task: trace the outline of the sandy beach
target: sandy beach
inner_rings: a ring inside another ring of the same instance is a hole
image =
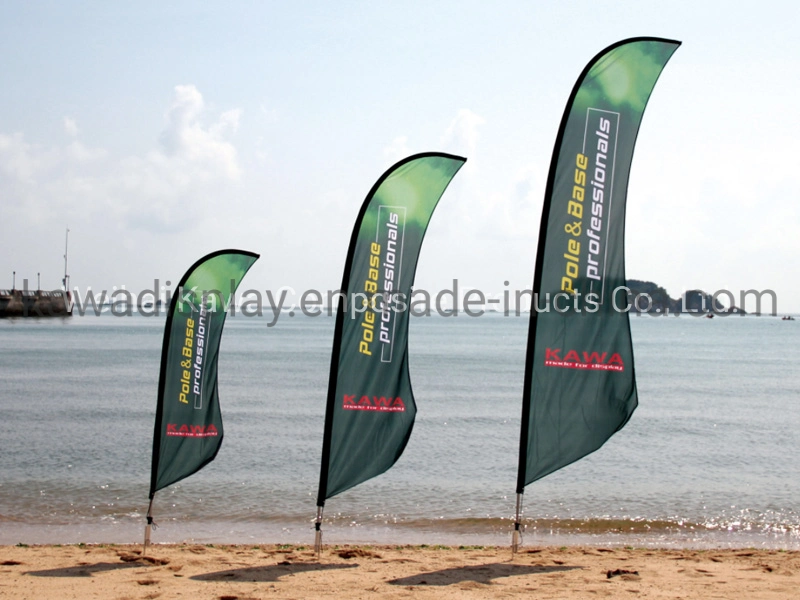
[[[326,546],[319,560],[310,546],[154,545],[143,558],[140,546],[128,545],[0,546],[0,597],[20,599],[153,599],[184,598],[234,600],[273,598],[501,598],[526,594],[538,598],[678,598],[783,599],[796,598],[800,579],[800,551],[740,549],[710,550],[668,550],[569,546],[561,547],[523,548],[513,559],[509,547],[381,546]]]

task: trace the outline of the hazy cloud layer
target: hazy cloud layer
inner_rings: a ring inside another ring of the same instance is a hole
[[[5,176],[0,184],[0,193],[27,218],[42,219],[47,205],[47,218],[64,222],[75,214],[77,206],[84,215],[102,215],[105,221],[147,230],[180,230],[207,216],[207,210],[222,188],[237,185],[243,173],[232,138],[239,127],[241,109],[229,110],[216,115],[210,113],[199,90],[193,85],[175,86],[172,102],[166,112],[164,127],[152,149],[144,154],[122,157],[110,156],[106,149],[89,147],[80,139],[81,131],[75,119],[64,116],[63,127],[70,140],[64,145],[47,147],[29,143],[23,133],[0,133],[0,170]]]

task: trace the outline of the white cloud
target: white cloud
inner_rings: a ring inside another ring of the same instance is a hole
[[[63,129],[73,138],[64,146],[41,147],[27,142],[23,133],[0,134],[0,173],[7,175],[0,182],[0,194],[33,220],[49,219],[60,221],[77,211],[87,216],[102,217],[109,225],[157,231],[184,229],[205,217],[208,205],[222,197],[224,188],[237,184],[241,176],[236,147],[227,139],[238,130],[241,114],[239,109],[228,110],[205,122],[208,112],[201,93],[192,85],[176,86],[159,143],[143,155],[124,157],[110,157],[106,149],[89,147],[77,139],[79,129],[74,119],[64,116]]]
[[[540,164],[533,162],[520,168],[511,181],[512,189],[505,192],[492,195],[483,205],[488,219],[491,214],[494,221],[493,231],[497,235],[509,238],[535,238],[538,232],[538,226],[540,222],[544,191],[547,174]]]
[[[194,85],[180,85],[175,87],[174,99],[167,115],[167,126],[159,139],[165,154],[181,163],[182,169],[196,169],[194,176],[202,178],[220,176],[235,180],[239,178],[241,174],[235,147],[224,138],[230,133],[235,133],[238,128],[241,110],[237,109],[222,113],[218,121],[204,129],[200,119],[205,109],[203,97]]]
[[[34,183],[34,177],[48,160],[47,154],[27,143],[22,133],[16,133],[9,135],[0,133],[0,171],[19,182],[28,183]]]
[[[394,162],[396,162],[408,156],[412,153],[408,145],[408,136],[399,136],[394,138],[390,144],[384,148],[383,153],[385,157]]]
[[[442,145],[450,151],[464,156],[471,157],[475,155],[479,137],[478,128],[486,122],[484,118],[468,109],[460,109],[441,139]]]
[[[73,140],[66,148],[66,156],[73,161],[80,163],[84,163],[99,160],[105,157],[107,154],[106,150],[99,148],[89,148],[77,140]]]
[[[76,122],[73,118],[69,117],[64,117],[63,122],[64,130],[68,135],[72,137],[76,137],[79,133],[79,129]]]
[[[469,109],[460,109],[440,138],[440,145],[447,152],[467,157],[472,160],[476,153],[479,137],[478,128],[486,122],[483,118]],[[406,135],[396,136],[383,150],[384,156],[393,161],[397,161],[415,153]]]

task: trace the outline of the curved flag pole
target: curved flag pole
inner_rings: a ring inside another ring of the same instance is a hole
[[[315,529],[315,550],[320,556],[322,540],[322,523],[325,500],[386,471],[399,459],[410,437],[416,411],[408,370],[408,304],[422,241],[435,208],[450,182],[467,159],[443,153],[424,153],[411,156],[395,164],[378,179],[362,204],[352,234],[345,265],[341,289],[344,296],[337,309],[327,400]]]
[[[515,519],[511,551],[516,553],[522,541],[522,500],[525,486],[593,452],[627,423],[637,404],[632,345],[627,312],[613,311],[613,289],[625,285],[624,262],[624,228],[627,187],[634,146],[643,113],[658,76],[681,42],[651,37],[625,39],[604,49],[587,64],[573,88],[559,128],[550,165],[542,213],[533,284],[533,303],[530,316],[523,395]],[[560,313],[544,310],[538,299],[558,295],[573,297],[576,308]]]
[[[196,472],[215,459],[222,442],[223,432],[217,385],[217,361],[224,322],[240,282],[259,255],[241,250],[228,249],[211,253],[196,261],[183,276],[170,302],[164,332],[154,433],[149,503],[146,516],[144,556],[150,544],[151,532],[156,526],[152,519],[155,492]]]

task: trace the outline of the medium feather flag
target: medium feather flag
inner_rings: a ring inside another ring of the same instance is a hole
[[[354,227],[346,261],[341,289],[345,296],[337,311],[326,411],[316,525],[318,551],[321,541],[320,527],[325,500],[388,470],[402,454],[410,436],[416,412],[408,371],[408,304],[423,238],[435,208],[445,190],[466,159],[441,153],[426,153],[409,157],[390,168],[376,183],[363,203]]]

